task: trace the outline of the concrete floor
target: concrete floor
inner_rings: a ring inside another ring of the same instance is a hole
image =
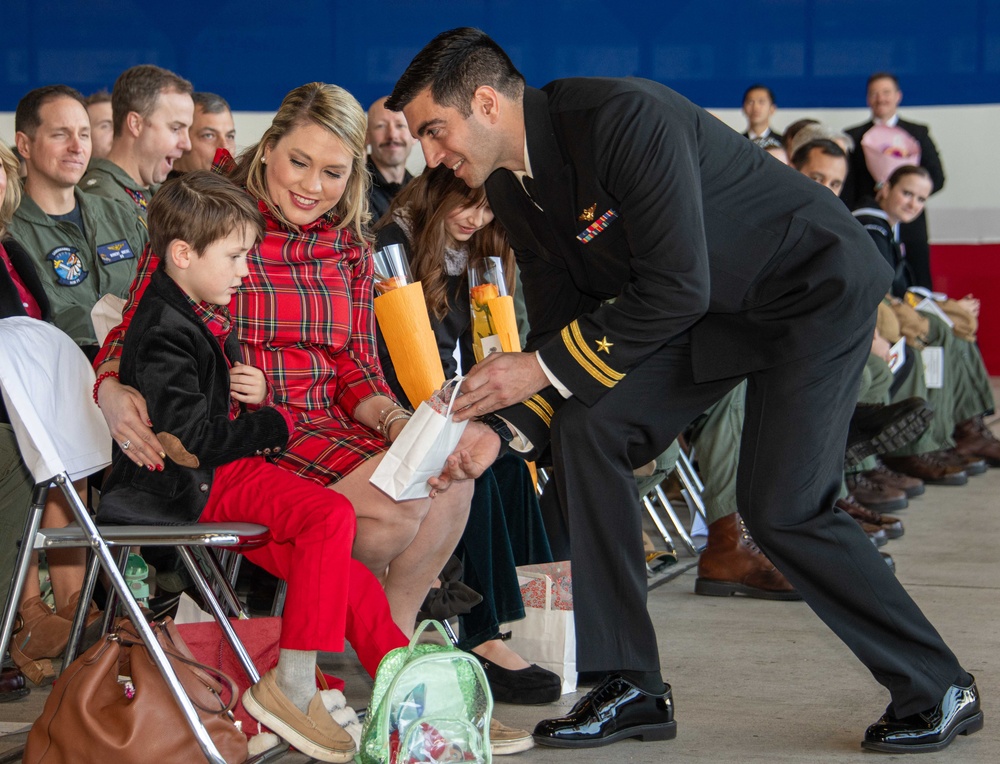
[[[607,762],[710,762],[714,764],[758,762],[834,762],[838,764],[895,760],[859,749],[863,730],[881,714],[889,697],[805,604],[693,596],[694,568],[651,591],[648,606],[659,635],[664,675],[673,687],[678,725],[678,739],[663,743],[623,742],[610,747],[571,752],[540,747],[510,760],[528,763]],[[906,535],[884,548],[894,556],[901,581],[978,680],[987,721],[986,729],[972,736],[959,738],[945,753],[921,755],[920,764],[949,761],[968,764],[1000,762],[1000,726],[995,722],[1000,690],[1000,469],[993,469],[962,487],[931,487],[898,515],[905,521]],[[352,656],[322,656],[325,669],[346,679],[348,701],[357,708],[366,705],[371,683]],[[497,706],[496,714],[504,723],[529,729],[539,720],[566,711],[579,696],[567,695],[557,704],[541,707]],[[35,689],[27,699],[0,705],[0,733],[25,728],[39,713],[47,693]],[[24,733],[0,736],[0,754],[24,743]],[[282,762],[304,762],[306,757],[289,753]],[[1000,419],[994,417],[990,425],[1000,435]]]

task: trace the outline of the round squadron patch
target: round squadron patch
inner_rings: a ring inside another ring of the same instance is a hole
[[[58,284],[65,286],[74,286],[79,284],[87,278],[89,272],[85,270],[76,248],[65,246],[60,246],[50,252],[46,258],[52,265]]]

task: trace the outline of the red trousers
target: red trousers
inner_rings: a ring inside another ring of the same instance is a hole
[[[346,635],[365,669],[373,676],[382,657],[390,650],[409,643],[393,621],[385,595],[377,579],[367,568],[351,557],[356,527],[355,511],[349,501],[339,494],[263,460],[250,457],[216,468],[209,500],[199,520],[203,522],[251,522],[269,527],[272,541],[260,548],[245,552],[246,558],[288,583],[283,615],[280,648],[342,652]]]

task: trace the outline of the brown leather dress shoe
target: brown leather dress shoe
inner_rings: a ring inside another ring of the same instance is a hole
[[[929,484],[955,486],[965,485],[969,478],[961,466],[950,462],[941,450],[914,455],[902,456],[883,456],[882,460],[889,469],[917,478]]]
[[[863,525],[867,524],[883,530],[889,540],[901,537],[904,533],[903,523],[897,518],[890,515],[884,515],[866,506],[854,495],[850,494],[844,499],[837,502],[837,506]]]
[[[956,449],[959,453],[979,457],[985,460],[990,467],[1000,467],[1000,441],[986,425],[981,415],[960,423],[956,426],[953,436],[956,442]]]
[[[740,594],[753,598],[776,600],[802,600],[801,596],[767,558],[752,539],[742,519],[737,512],[713,522],[709,527],[707,547],[700,555],[698,565],[698,577],[695,584],[695,593],[710,596],[727,596]]]
[[[909,499],[925,494],[925,484],[921,479],[890,470],[885,464],[879,461],[874,469],[860,473],[871,482],[884,484],[902,490]]]
[[[848,491],[862,504],[867,507],[878,511],[888,511],[904,509],[908,506],[908,499],[904,491],[884,483],[869,480],[861,473],[855,473],[844,476]]]

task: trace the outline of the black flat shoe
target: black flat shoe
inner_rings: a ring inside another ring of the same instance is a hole
[[[974,679],[969,687],[952,685],[946,692],[940,703],[930,710],[899,719],[888,711],[866,731],[862,747],[870,750],[892,753],[920,753],[938,751],[948,746],[958,734],[969,735],[983,728],[983,714],[980,708],[979,694]]]
[[[562,684],[558,675],[534,664],[525,669],[511,670],[498,665],[473,652],[483,668],[495,701],[520,705],[539,705],[553,702],[561,698]]]
[[[645,742],[673,739],[676,735],[676,723],[673,718],[673,705],[671,687],[667,684],[661,694],[652,694],[644,692],[619,674],[614,674],[607,677],[579,701],[566,716],[539,722],[533,733],[534,740],[541,745],[564,748],[585,748],[602,746],[627,738],[638,738]]]

